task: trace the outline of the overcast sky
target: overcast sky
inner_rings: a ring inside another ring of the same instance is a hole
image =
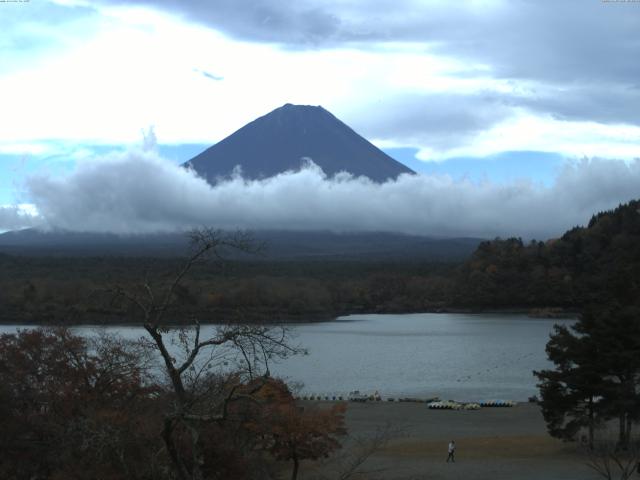
[[[426,234],[552,236],[588,219],[591,212],[640,196],[637,160],[640,155],[640,3],[593,0],[426,1],[392,0],[211,0],[185,1],[33,0],[0,4],[0,230],[38,224],[64,228],[139,231],[183,227],[206,220],[227,225],[304,228],[324,227],[337,229],[396,230]],[[283,103],[321,105],[422,176],[379,187],[356,179],[328,180],[313,168],[269,182],[234,182],[212,189],[172,167]],[[308,208],[323,204],[315,220],[303,209],[286,209],[285,188],[297,188],[307,193]],[[159,146],[153,154],[135,147],[148,127],[154,126]],[[197,206],[182,191],[188,185],[207,199]],[[351,208],[337,212],[331,197],[350,202]],[[135,190],[149,177],[160,181]],[[103,200],[91,203],[91,191]]]

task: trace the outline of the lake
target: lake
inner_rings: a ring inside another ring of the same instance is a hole
[[[377,390],[384,397],[433,397],[469,401],[495,398],[525,400],[537,392],[532,371],[547,368],[551,365],[546,359],[545,345],[555,323],[570,324],[573,320],[538,319],[512,314],[396,314],[390,315],[352,315],[329,322],[291,325],[294,342],[307,349],[309,355],[293,357],[271,367],[272,374],[293,381],[304,383],[301,394],[344,395],[353,390],[371,393]],[[108,327],[107,331],[119,333],[128,338],[137,338],[145,333],[141,327]],[[0,332],[14,332],[19,326],[0,325]],[[91,334],[91,327],[74,328],[78,333]]]

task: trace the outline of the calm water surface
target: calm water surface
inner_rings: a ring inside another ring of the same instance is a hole
[[[436,396],[460,400],[479,400],[487,398],[500,398],[523,400],[536,393],[535,380],[531,371],[549,367],[545,352],[545,346],[554,323],[573,323],[569,321],[533,319],[523,315],[469,314],[406,314],[402,315],[362,315],[343,317],[334,322],[296,326],[299,342],[309,350],[310,356],[293,359],[275,368],[277,372],[294,380],[302,380],[308,393],[343,392],[352,390],[371,391],[378,390],[383,396]]]
[[[293,325],[294,342],[309,350],[309,355],[294,357],[271,367],[272,373],[292,381],[303,382],[302,392],[326,395],[339,395],[354,390],[374,393],[376,389],[384,396],[401,396],[438,397],[466,401],[496,398],[523,400],[537,392],[532,371],[549,367],[544,350],[554,323],[573,323],[568,320],[533,319],[523,315],[496,314],[404,314],[400,315],[356,315],[340,318],[331,322]],[[116,332],[128,338],[137,338],[145,333],[140,327],[109,327],[107,331]],[[78,327],[77,332],[89,334],[93,331],[88,327]],[[17,326],[1,326],[0,331],[13,332]]]

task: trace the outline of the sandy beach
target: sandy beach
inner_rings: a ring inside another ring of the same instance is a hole
[[[523,403],[511,408],[485,408],[475,411],[429,410],[425,403],[371,402],[367,403],[349,403],[347,422],[350,436],[362,439],[373,438],[378,430],[387,426],[394,431],[392,439],[363,464],[362,469],[371,473],[356,478],[419,480],[425,479],[526,480],[590,480],[599,478],[585,463],[585,458],[579,454],[576,445],[555,440],[548,435],[538,405]],[[456,463],[446,463],[448,441],[457,441]],[[313,466],[309,465],[302,472],[302,478],[314,478]]]

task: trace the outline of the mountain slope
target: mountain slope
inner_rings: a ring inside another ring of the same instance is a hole
[[[320,166],[327,175],[332,176],[341,171],[346,171],[357,176],[366,176],[379,183],[404,173],[415,172],[384,153],[322,107],[287,104],[255,120],[187,162],[203,177],[214,183],[218,177],[229,176],[236,166],[241,166],[244,177],[254,179],[270,177],[288,170],[298,170],[307,158]]]
[[[266,249],[263,256],[245,258],[252,260],[330,260],[403,260],[458,261],[468,257],[482,240],[470,238],[458,238],[442,239],[381,232],[361,233],[338,233],[327,231],[307,231],[301,232],[268,230],[254,232],[255,241],[265,243]],[[184,234],[176,233],[123,236],[112,234],[55,231],[45,232],[30,229],[0,234],[0,253],[34,256],[126,256],[169,257],[183,255],[188,246],[187,238]]]
[[[604,305],[617,302],[623,305],[640,305],[640,200],[634,200],[609,211],[598,213],[592,217],[587,227],[576,227],[568,231],[559,238],[545,242],[534,242],[524,243],[520,238],[500,239],[483,242],[459,271],[455,304],[463,306],[469,305],[489,308],[504,307],[524,307],[557,306],[577,310],[589,305]]]

